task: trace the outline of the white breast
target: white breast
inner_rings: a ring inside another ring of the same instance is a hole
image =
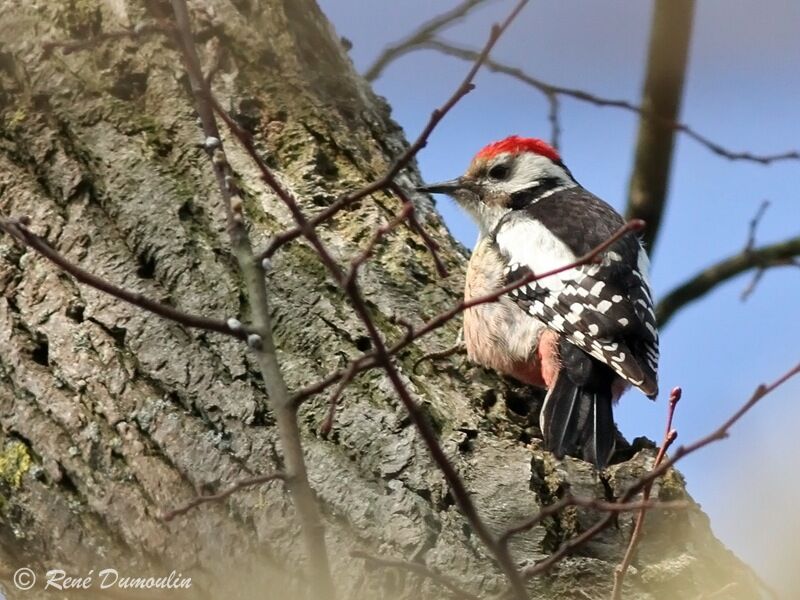
[[[502,253],[507,257],[509,263],[525,265],[535,273],[544,273],[561,267],[575,261],[576,257],[566,244],[553,234],[539,221],[523,216],[516,218],[512,215],[502,225],[496,235],[496,243]],[[538,280],[539,285],[555,289],[559,288],[563,283],[563,279],[572,279],[576,274],[567,272]]]

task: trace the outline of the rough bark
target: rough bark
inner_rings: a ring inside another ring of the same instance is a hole
[[[280,469],[282,454],[256,369],[240,343],[214,334],[190,332],[76,284],[43,259],[0,238],[0,557],[7,568],[58,566],[77,575],[107,565],[129,574],[165,574],[174,569],[194,579],[190,597],[303,597],[303,554],[290,498],[280,481],[248,490],[165,523],[159,515],[201,491],[214,491],[248,475]],[[0,4],[0,210],[4,216],[30,215],[33,228],[72,260],[102,276],[190,311],[224,318],[243,314],[241,283],[225,237],[224,214],[205,155],[196,145],[201,137],[178,56],[163,36],[112,40],[70,55],[42,50],[44,41],[89,37],[160,16],[161,2],[71,1]],[[219,40],[223,51],[214,89],[225,105],[256,135],[259,147],[310,212],[330,204],[337,195],[379,175],[406,143],[386,104],[357,76],[329,25],[312,0],[213,1],[214,16],[199,10],[201,56],[212,65]],[[316,434],[326,409],[326,397],[316,397],[302,408],[307,461],[323,512],[341,598],[439,598],[442,590],[407,573],[364,569],[364,560],[349,558],[353,548],[424,562],[482,595],[502,590],[503,580],[455,507],[438,473],[381,372],[369,372],[348,387],[330,439]],[[425,408],[490,527],[499,530],[567,492],[604,497],[610,491],[618,494],[652,462],[653,450],[640,443],[610,470],[606,486],[585,462],[569,459],[559,463],[539,450],[536,395],[456,358],[413,373],[411,366],[423,353],[451,345],[459,324],[453,323],[399,358],[409,389]],[[367,349],[359,323],[306,244],[296,242],[277,253],[269,280],[276,334],[286,379],[295,389],[311,382]],[[695,504],[689,510],[650,514],[626,598],[689,598],[734,584],[728,597],[755,597],[753,577],[714,537],[704,514]],[[466,258],[427,198],[415,198],[452,274],[438,281],[432,260],[412,231],[396,230],[363,270],[362,286],[386,336],[402,335],[392,316],[419,321],[449,307],[459,297]],[[532,586],[533,598],[604,597],[630,531],[631,517],[622,515],[617,524]],[[380,194],[341,214],[321,232],[326,243],[345,260],[399,204]],[[229,143],[228,152],[242,178],[252,235],[261,243],[290,224],[287,211],[263,185],[244,155]],[[531,564],[597,518],[588,510],[571,510],[514,541],[511,548],[519,564]],[[654,498],[688,498],[681,476],[674,472],[655,489]],[[408,188],[415,173],[399,178]]]

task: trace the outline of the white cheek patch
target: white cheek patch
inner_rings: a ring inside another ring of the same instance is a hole
[[[502,188],[505,192],[510,193],[530,188],[536,182],[554,178],[564,181],[565,186],[570,183],[563,168],[555,164],[548,158],[532,153],[519,154],[515,162],[511,178],[502,184]]]

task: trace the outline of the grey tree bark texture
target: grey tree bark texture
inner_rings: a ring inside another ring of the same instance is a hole
[[[0,553],[4,573],[22,565],[81,573],[109,566],[127,574],[160,575],[174,570],[194,579],[189,597],[304,598],[303,551],[290,498],[280,480],[238,493],[223,503],[206,504],[166,524],[159,516],[200,492],[216,491],[246,476],[281,469],[282,454],[257,370],[240,343],[211,333],[190,332],[77,284],[49,263],[4,237],[0,241]],[[0,210],[4,217],[30,215],[31,227],[71,260],[108,279],[192,312],[223,318],[245,314],[241,283],[227,244],[223,210],[206,157],[179,55],[162,35],[106,41],[75,53],[43,50],[45,41],[90,38],[170,14],[159,0],[124,3],[111,0],[69,0],[61,2],[0,3]],[[214,1],[192,4],[204,67],[216,70],[214,92],[258,141],[258,146],[310,214],[383,172],[406,143],[387,106],[354,71],[341,44],[313,0]],[[423,562],[485,598],[504,589],[503,578],[454,505],[446,486],[381,372],[362,374],[346,391],[330,438],[316,433],[328,407],[324,394],[306,402],[301,411],[310,477],[324,514],[336,583],[341,598],[440,598],[445,591],[404,571],[367,569],[351,550]],[[455,322],[414,346],[399,359],[407,385],[427,413],[490,527],[498,531],[567,493],[601,498],[619,494],[653,463],[653,445],[637,441],[603,481],[581,460],[556,461],[539,447],[537,393],[470,365],[462,356],[412,370],[419,356],[453,344],[459,324]],[[298,390],[367,350],[368,337],[308,246],[296,241],[276,254],[268,281],[284,373],[291,387]],[[650,513],[625,598],[692,598],[724,590],[722,598],[756,598],[753,574],[716,540],[699,505],[686,510]],[[441,249],[452,275],[441,281],[423,244],[410,230],[395,230],[362,271],[361,284],[384,333],[392,339],[403,334],[396,317],[419,322],[451,306],[460,298],[466,258],[427,198],[416,196],[417,210]],[[530,585],[533,599],[606,598],[630,532],[632,515],[622,515],[614,526]],[[320,230],[324,240],[344,262],[354,255],[377,227],[399,208],[398,200],[382,194],[363,201]],[[291,224],[288,214],[233,142],[227,148],[244,190],[251,235],[261,244]],[[514,556],[524,566],[544,557],[599,517],[590,510],[571,508],[511,543]],[[673,471],[654,488],[654,497],[667,500],[688,498],[682,477]],[[397,180],[409,192],[419,178],[412,169]]]

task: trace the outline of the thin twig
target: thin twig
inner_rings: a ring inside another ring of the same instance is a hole
[[[680,446],[671,458],[665,460],[642,476],[627,489],[617,502],[628,502],[646,486],[660,477],[678,461],[712,443],[727,437],[730,429],[736,423],[763,398],[800,372],[800,362],[769,385],[760,384],[748,400],[728,419],[718,428],[706,436],[687,446]],[[579,535],[566,541],[552,554],[544,560],[523,569],[523,575],[526,579],[531,578],[546,572],[562,559],[593,538],[612,523],[614,514],[608,513],[592,526],[584,531]]]
[[[745,252],[753,250],[755,246],[755,241],[757,230],[770,205],[770,201],[765,198],[760,204],[758,209],[749,223],[747,241],[743,249]]]
[[[794,258],[800,256],[800,236],[774,244],[740,252],[706,268],[664,295],[656,307],[656,314],[659,324],[662,328],[674,315],[677,311],[686,305],[704,296],[713,288],[735,276],[754,268],[765,269],[775,267],[796,265]]]
[[[550,140],[551,145],[557,150],[560,150],[560,137],[561,133],[560,116],[560,102],[557,94],[552,93],[546,95],[549,104],[548,119],[551,127]]]
[[[457,339],[456,343],[452,346],[443,350],[428,353],[417,359],[412,366],[412,372],[417,373],[418,371],[418,367],[424,362],[428,361],[435,362],[459,354],[466,352],[466,345],[462,339]]]
[[[755,214],[749,223],[747,240],[742,253],[749,253],[754,249],[755,245],[756,235],[758,227],[766,212],[770,204],[769,200],[764,199],[761,203]],[[755,290],[758,284],[761,280],[766,270],[764,267],[760,267],[755,270],[751,279],[747,286],[743,289],[740,295],[740,301],[745,302]]]
[[[456,104],[474,88],[473,80],[499,38],[528,2],[528,0],[520,0],[502,24],[493,26],[489,39],[483,49],[475,56],[474,63],[461,83],[443,105],[433,111],[426,125],[416,139],[395,161],[381,177],[357,190],[338,199],[327,208],[309,219],[309,226],[314,227],[330,219],[341,210],[370,195],[386,188],[394,180],[395,176],[409,164],[420,150],[425,147],[430,136],[439,123]],[[279,234],[259,256],[261,258],[268,258],[281,246],[305,233],[298,224],[298,227]]]
[[[358,361],[353,361],[331,394],[328,403],[328,410],[325,418],[321,424],[319,430],[321,437],[327,438],[332,430],[337,406],[343,392],[358,372]],[[295,395],[295,400],[298,398]]]
[[[622,561],[615,570],[612,594],[612,600],[621,600],[623,580],[633,559],[633,555],[641,537],[644,522],[647,510],[642,509],[638,514],[629,543]],[[677,438],[677,432],[673,427],[673,420],[676,407],[682,395],[681,387],[674,387],[670,394],[666,424],[663,440],[654,462],[654,468],[658,467],[666,455],[667,451]],[[642,498],[645,503],[649,500],[652,487],[652,482],[643,488]]]
[[[754,271],[749,283],[745,287],[740,294],[740,299],[742,302],[746,302],[755,290],[766,272],[765,267],[757,267]]]
[[[415,31],[399,42],[387,46],[369,68],[364,72],[364,78],[371,83],[380,76],[387,65],[406,53],[412,51],[422,42],[430,39],[437,33],[447,27],[465,18],[471,10],[487,0],[464,0],[463,2],[450,10],[435,17],[424,23]]]
[[[686,501],[652,501],[648,497],[638,501],[624,502],[612,502],[600,500],[593,498],[584,498],[568,495],[551,504],[544,507],[536,514],[505,530],[499,539],[501,543],[507,544],[513,536],[531,529],[547,518],[554,516],[566,508],[572,506],[577,506],[604,512],[617,513],[635,511],[645,512],[652,509],[667,510],[684,509],[691,505]]]
[[[85,270],[69,260],[53,248],[42,238],[30,231],[27,227],[29,220],[26,216],[16,219],[0,219],[0,229],[10,235],[20,243],[29,247],[56,265],[63,271],[71,275],[78,281],[130,304],[187,327],[205,330],[228,335],[244,341],[254,330],[250,327],[242,324],[236,319],[222,321],[188,313],[150,299],[140,293],[127,290]]]
[[[444,278],[448,277],[448,271],[438,252],[440,248],[438,243],[431,237],[417,218],[416,212],[411,212],[408,220],[410,229],[419,235],[432,257],[439,277]],[[414,205],[411,200],[400,187],[396,182],[392,181],[388,186],[400,199],[404,205]]]
[[[453,579],[444,575],[434,571],[425,565],[417,562],[393,559],[388,559],[376,556],[372,553],[360,550],[355,550],[350,553],[352,557],[364,559],[371,566],[385,568],[395,568],[410,571],[424,578],[428,579],[452,592],[458,598],[463,598],[467,600],[480,600],[479,597],[463,589],[457,585]]]
[[[379,227],[374,231],[373,235],[361,253],[354,257],[351,261],[350,267],[344,278],[343,287],[347,287],[357,276],[359,268],[369,259],[376,245],[389,233],[395,229],[402,223],[412,216],[414,209],[413,204],[408,203],[403,205],[401,209],[395,217],[390,221]]]
[[[346,379],[348,383],[359,373],[378,366],[375,357],[374,350],[356,359],[346,368],[336,371],[317,381],[295,392],[292,398],[293,402],[297,408],[307,399],[325,390],[338,382]]]
[[[499,544],[479,514],[463,481],[439,443],[437,434],[427,417],[414,400],[393,363],[392,358],[375,324],[355,281],[351,281],[344,291],[349,297],[355,311],[366,328],[375,349],[376,360],[383,369],[436,464],[444,476],[455,502],[477,536],[484,544],[508,579],[515,597],[519,600],[525,600],[528,596],[520,573],[507,549]],[[491,34],[482,54],[459,89],[464,92],[454,94],[444,113],[471,88],[471,81],[485,57],[528,0],[521,0],[502,24],[493,26]],[[412,158],[443,115],[434,113],[426,133],[420,138],[421,142],[409,148],[408,161]],[[384,186],[390,182],[394,175],[390,176]]]
[[[215,106],[207,81],[202,72],[199,57],[195,48],[186,0],[171,0],[179,35],[178,39],[196,107],[206,139],[205,144],[225,207],[232,249],[244,280],[250,307],[252,323],[258,335],[249,337],[248,341],[261,371],[275,419],[282,448],[288,484],[305,544],[313,595],[319,600],[331,600],[336,597],[324,533],[324,527],[315,495],[309,481],[296,409],[291,400],[278,358],[273,332],[270,308],[262,262],[255,258],[244,221],[242,197],[224,150],[214,114]],[[267,168],[263,174],[265,180],[277,190],[281,188]],[[294,215],[299,226],[304,224],[303,213],[297,209]]]
[[[696,131],[687,124],[675,121],[669,121],[639,105],[623,100],[606,98],[578,89],[550,84],[534,77],[519,68],[509,66],[488,57],[484,63],[488,70],[510,76],[538,90],[546,96],[556,95],[568,97],[600,107],[614,107],[638,114],[646,118],[662,122],[674,129],[688,136],[715,154],[732,161],[747,161],[765,164],[788,160],[800,160],[800,151],[794,150],[779,153],[760,155],[745,151],[739,152],[727,149]],[[445,54],[469,61],[473,60],[477,54],[475,50],[458,46],[435,38],[420,45],[418,49],[432,49]]]
[[[185,514],[196,507],[206,503],[222,501],[237,492],[243,489],[254,486],[277,480],[287,481],[288,477],[285,473],[278,472],[270,474],[255,476],[243,479],[239,481],[227,488],[215,494],[198,496],[190,501],[163,514],[160,518],[167,523],[176,517]]]

